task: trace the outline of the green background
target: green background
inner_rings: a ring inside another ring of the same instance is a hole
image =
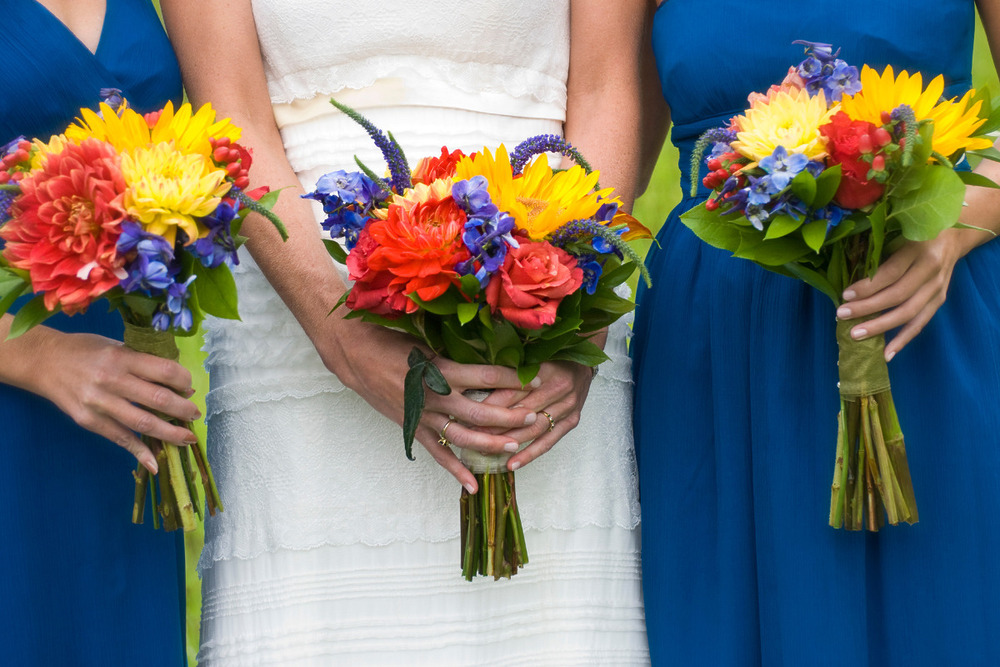
[[[677,166],[677,152],[668,140],[663,148],[648,189],[636,202],[633,213],[642,222],[655,232],[659,229],[669,212],[681,199]],[[201,529],[185,535],[187,559],[188,654],[190,665],[195,665],[199,634],[199,623],[201,599],[200,583],[195,568],[204,541]],[[200,351],[201,343],[200,336],[178,340],[182,353],[182,360],[192,371],[197,392],[195,398],[204,413],[204,398],[208,388],[208,379],[203,370],[204,354]],[[981,25],[977,24],[973,78],[976,87],[989,86],[995,91],[999,89],[997,77]],[[195,427],[201,438],[205,437],[204,424]],[[649,246],[647,241],[642,252]]]

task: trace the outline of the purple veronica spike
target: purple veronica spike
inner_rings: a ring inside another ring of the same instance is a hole
[[[547,134],[528,138],[516,147],[510,156],[510,160],[513,173],[519,174],[531,158],[542,153],[559,153],[571,158],[589,173],[592,169],[576,148],[575,148],[559,135]]]
[[[332,104],[365,129],[381,152],[388,166],[391,177],[391,184],[394,190],[400,193],[411,186],[411,173],[405,157],[399,145],[366,118],[353,109],[339,103],[335,100],[331,99]]]
[[[11,205],[15,197],[14,193],[4,190],[0,190],[0,225],[5,223],[11,218],[9,211]],[[0,249],[4,246],[0,245]]]

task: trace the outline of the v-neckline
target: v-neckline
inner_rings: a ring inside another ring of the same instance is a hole
[[[87,52],[96,57],[102,46],[107,32],[108,20],[113,0],[105,0],[105,9],[100,32],[97,42],[93,51],[89,48],[71,28],[50,9],[38,0],[31,0],[68,34]]]

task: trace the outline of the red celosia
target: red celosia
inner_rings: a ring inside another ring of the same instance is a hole
[[[3,254],[12,266],[29,271],[33,291],[44,294],[44,304],[49,311],[59,308],[71,314],[85,310],[87,306],[119,283],[124,260],[115,250],[120,226],[126,214],[122,204],[125,185],[120,169],[119,157],[110,145],[89,138],[79,145],[69,144],[59,153],[49,155],[41,168],[32,171],[21,183],[22,192],[14,202],[11,219],[0,232],[7,243]]]

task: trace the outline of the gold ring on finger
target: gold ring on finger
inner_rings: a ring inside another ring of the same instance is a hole
[[[548,431],[550,432],[554,430],[555,424],[555,420],[547,411],[541,410],[540,413],[546,417],[549,423]]]
[[[451,442],[447,439],[446,432],[450,425],[455,421],[453,418],[449,417],[447,421],[442,428],[439,433],[438,444],[444,447],[450,446]]]

